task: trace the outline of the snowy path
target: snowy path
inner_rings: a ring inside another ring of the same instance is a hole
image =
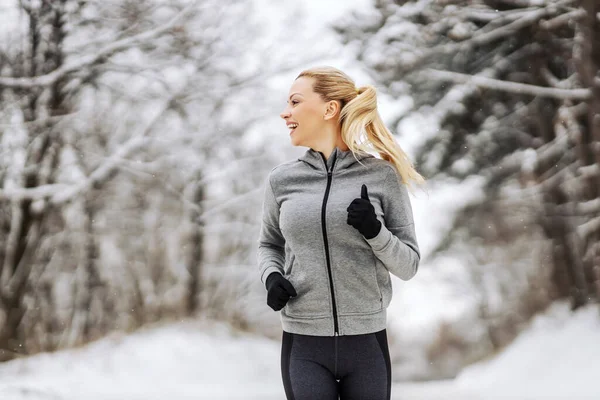
[[[112,335],[82,348],[32,356],[0,364],[0,400],[285,400],[280,374],[280,343],[257,335],[239,334],[222,323],[187,321],[166,326],[145,329],[129,335]],[[549,312],[534,319],[532,326],[496,357],[467,369],[454,381],[393,384],[393,398],[397,400],[537,400],[541,398],[556,400],[599,400],[600,396],[597,380],[600,369],[600,307],[591,306],[571,315],[566,304],[558,304]]]
[[[146,388],[128,389],[120,387],[106,388],[100,392],[92,393],[84,388],[86,385],[82,382],[81,389],[75,388],[58,390],[51,388],[44,388],[37,385],[6,385],[0,391],[0,398],[4,400],[78,400],[82,399],[91,400],[171,400],[285,400],[282,390],[275,388],[268,390],[250,387],[246,387],[241,391],[233,385],[231,392],[225,392],[224,382],[216,383],[211,387],[205,383],[196,385],[178,383],[168,390],[161,383],[161,391],[154,391],[152,382],[148,382]],[[392,399],[400,400],[483,400],[484,398],[469,394],[456,389],[452,382],[435,382],[431,383],[399,384],[393,386]]]
[[[168,326],[140,331],[128,336],[111,336],[79,349],[62,351],[52,354],[43,354],[16,360],[0,365],[0,399],[5,400],[236,400],[285,400],[280,374],[279,363],[280,344],[275,341],[249,334],[237,334],[224,325],[195,322],[185,322]],[[394,384],[393,389],[393,399],[413,400],[480,400],[457,390],[450,381],[432,383]]]

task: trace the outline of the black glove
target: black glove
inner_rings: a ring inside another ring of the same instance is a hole
[[[267,278],[265,285],[268,291],[267,298],[267,304],[275,311],[281,310],[287,303],[290,297],[296,297],[297,294],[292,284],[278,272],[272,272]]]
[[[361,190],[361,198],[355,198],[347,208],[348,213],[347,224],[351,225],[359,231],[365,238],[370,239],[376,236],[380,232],[381,226],[381,222],[377,219],[373,205],[370,203],[367,191],[367,187],[363,183]]]

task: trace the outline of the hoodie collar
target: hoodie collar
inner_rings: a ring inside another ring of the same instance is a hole
[[[362,160],[373,156],[367,153],[361,152],[357,153],[354,155],[351,150],[344,151],[335,146],[329,158],[325,160],[324,155],[320,152],[310,148],[301,156],[298,159],[321,171],[325,173],[328,171],[335,171],[339,171],[348,168],[358,160]]]

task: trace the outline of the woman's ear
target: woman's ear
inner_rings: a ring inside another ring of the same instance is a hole
[[[340,105],[338,101],[334,100],[328,102],[324,116],[325,121],[326,120],[331,119],[335,117],[340,109]]]

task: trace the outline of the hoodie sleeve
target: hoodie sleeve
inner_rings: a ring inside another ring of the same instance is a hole
[[[409,280],[417,273],[420,257],[420,251],[417,242],[411,204],[406,186],[402,182],[401,178],[394,167],[390,165],[383,189],[382,207],[384,215],[384,222],[378,235],[370,239],[365,239],[370,245],[377,256],[391,273],[403,280]]]
[[[284,250],[285,240],[279,228],[279,215],[280,207],[276,200],[271,184],[271,173],[266,180],[262,211],[262,218],[258,242],[257,259],[260,279],[264,286],[267,276],[273,272],[280,272],[283,276],[283,269],[285,261],[285,255]]]

